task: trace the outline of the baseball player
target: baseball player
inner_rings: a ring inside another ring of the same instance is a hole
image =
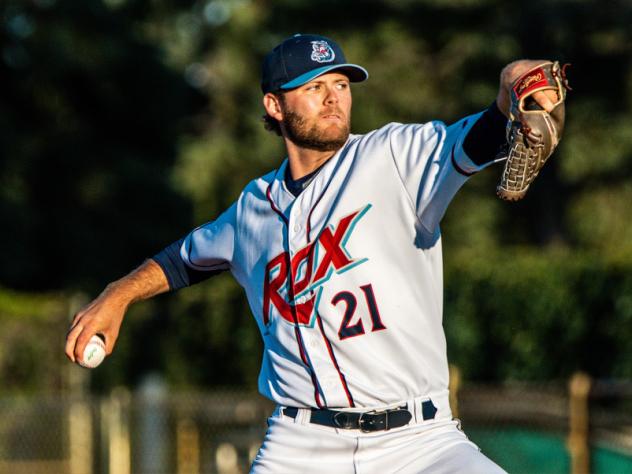
[[[470,442],[452,417],[448,401],[448,367],[442,319],[442,266],[440,221],[450,201],[468,177],[495,162],[499,148],[504,145],[509,83],[534,63],[523,59],[504,68],[497,100],[487,109],[448,126],[438,121],[421,124],[391,123],[363,135],[350,134],[352,99],[350,83],[367,80],[367,70],[347,62],[340,47],[330,39],[315,35],[295,35],[274,48],[264,61],[261,85],[268,129],[277,130],[286,144],[287,157],[276,170],[249,183],[236,201],[217,218],[197,228],[123,278],[107,286],[103,293],[76,315],[67,337],[66,354],[73,361],[79,359],[88,340],[97,332],[105,336],[108,355],[113,350],[126,309],[132,303],[166,291],[182,288],[228,269],[244,288],[265,345],[258,390],[278,405],[268,421],[269,428],[251,471],[257,473],[504,473]],[[551,109],[552,100],[545,92],[535,96],[541,107]]]

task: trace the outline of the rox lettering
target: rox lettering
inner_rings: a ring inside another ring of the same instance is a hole
[[[264,285],[263,321],[265,325],[269,324],[271,308],[275,308],[282,318],[291,323],[295,324],[294,310],[298,324],[309,325],[313,324],[315,297],[313,290],[323,285],[335,271],[339,274],[367,261],[369,259],[353,259],[345,249],[345,244],[349,239],[357,223],[370,208],[371,203],[363,208],[341,218],[335,228],[325,227],[318,238],[296,252],[291,259],[287,250],[281,253],[268,262],[266,266]],[[288,266],[291,265],[291,274],[294,280],[290,289]],[[323,253],[320,259],[318,254],[321,249]]]

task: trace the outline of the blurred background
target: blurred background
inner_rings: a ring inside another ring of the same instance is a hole
[[[353,131],[360,134],[390,122],[452,121],[487,107],[496,96],[499,71],[517,57],[552,58],[571,63],[565,138],[523,202],[507,204],[494,197],[499,167],[474,176],[456,197],[443,222],[445,274],[445,324],[455,397],[452,403],[470,437],[508,471],[529,473],[632,472],[632,5],[629,1],[563,0],[525,2],[493,0],[1,0],[0,5],[0,307],[0,474],[89,474],[246,472],[263,435],[271,404],[255,393],[262,345],[242,291],[228,274],[133,307],[128,314],[115,353],[93,372],[71,365],[63,354],[64,337],[73,314],[107,285],[198,225],[214,218],[234,200],[248,181],[278,166],[284,155],[282,142],[263,128],[259,72],[264,53],[295,32],[326,34],[342,44],[348,59],[368,68],[371,80],[354,87]]]

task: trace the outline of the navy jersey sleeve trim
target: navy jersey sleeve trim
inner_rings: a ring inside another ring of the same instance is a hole
[[[498,108],[494,101],[489,108],[480,116],[469,131],[463,143],[463,149],[472,162],[479,166],[495,161],[501,156],[506,155],[506,129],[507,119]]]
[[[168,281],[170,290],[177,290],[203,281],[221,272],[223,270],[205,271],[195,270],[186,265],[180,255],[180,249],[184,240],[185,239],[181,239],[168,246],[160,252],[151,258],[162,268]]]
[[[451,151],[451,161],[454,168],[458,173],[464,176],[469,177],[476,173],[474,172],[468,172],[461,168],[457,163],[454,154],[454,150],[455,148],[454,145]]]

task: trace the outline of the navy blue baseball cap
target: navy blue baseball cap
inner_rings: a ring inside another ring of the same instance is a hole
[[[262,73],[261,88],[264,94],[281,90],[296,88],[323,74],[336,70],[346,75],[351,82],[362,82],[368,78],[368,73],[363,67],[353,64],[347,63],[342,50],[338,44],[328,38],[318,35],[310,35],[296,34],[275,47],[264,59]]]

